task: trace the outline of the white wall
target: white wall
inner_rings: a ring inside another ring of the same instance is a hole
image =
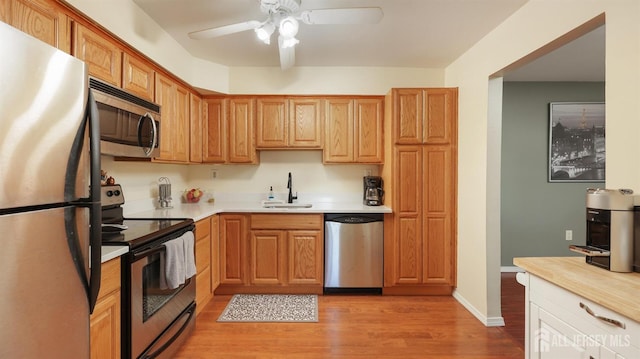
[[[499,221],[491,220],[493,214],[488,212],[500,198],[487,179],[500,177],[500,173],[491,164],[494,151],[488,142],[488,132],[492,126],[488,104],[500,103],[490,96],[489,76],[602,13],[606,13],[606,47],[607,187],[619,187],[640,188],[640,163],[629,159],[639,152],[637,139],[640,131],[640,3],[636,0],[596,0],[587,2],[580,0],[531,0],[446,69],[445,86],[459,87],[458,253],[458,285],[456,293],[485,324],[500,314],[499,288],[493,285],[499,277],[499,262],[494,254],[499,251]]]

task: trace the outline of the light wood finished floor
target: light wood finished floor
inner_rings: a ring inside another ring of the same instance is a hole
[[[484,326],[453,298],[446,296],[355,296],[333,295],[319,296],[319,323],[221,323],[215,322],[231,297],[218,295],[207,305],[197,319],[195,331],[177,354],[175,359],[222,358],[446,358],[502,358],[517,359],[524,358],[524,351],[513,337],[500,328]]]

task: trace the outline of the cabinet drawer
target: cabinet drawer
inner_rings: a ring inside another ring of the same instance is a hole
[[[579,331],[589,337],[593,337],[604,346],[617,349],[615,350],[624,355],[625,352],[635,353],[640,346],[640,324],[626,317],[542,279],[531,274],[529,285],[530,301],[559,319],[570,324]],[[613,320],[623,324],[624,328],[618,326],[597,318],[596,316]]]
[[[210,236],[211,228],[211,221],[207,218],[196,222],[195,236],[196,240],[206,237]]]
[[[109,294],[121,288],[121,258],[119,257],[108,261],[102,264],[101,271],[101,283],[99,292],[98,299],[100,299]]]
[[[277,229],[281,230],[292,229],[316,229],[318,230],[322,229],[323,219],[323,214],[253,214],[251,217],[251,229]]]

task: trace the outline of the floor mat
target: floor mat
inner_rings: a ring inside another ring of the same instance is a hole
[[[236,294],[232,298],[218,319],[219,322],[318,322],[318,300],[317,295],[251,294]]]

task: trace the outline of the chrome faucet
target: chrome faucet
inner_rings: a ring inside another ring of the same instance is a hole
[[[295,197],[292,193],[292,176],[290,171],[288,174],[288,181],[287,188],[289,189],[288,198],[288,203],[293,203],[293,200],[297,200],[298,199],[297,195],[297,191]]]

